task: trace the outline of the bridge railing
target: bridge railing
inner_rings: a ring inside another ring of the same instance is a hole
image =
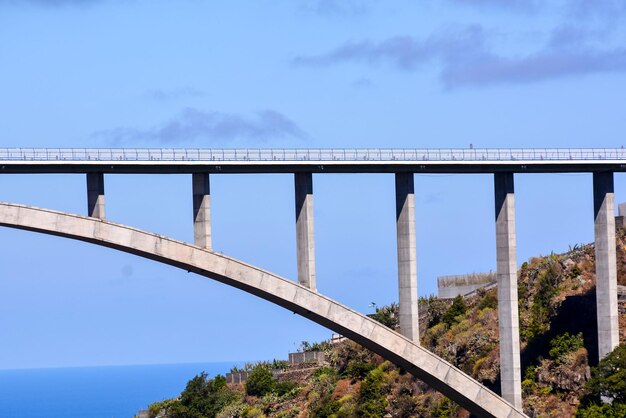
[[[600,160],[626,160],[626,150],[622,148],[550,149],[403,149],[382,148],[362,149],[217,149],[181,148],[6,148],[0,148],[0,161],[161,161],[249,161],[253,162],[270,161],[284,162],[297,161],[390,161],[440,161],[444,162],[463,161],[519,161]]]

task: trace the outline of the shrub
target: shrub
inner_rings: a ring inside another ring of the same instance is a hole
[[[626,417],[626,404],[613,403],[615,404],[607,404],[601,405],[593,404],[586,407],[580,408],[576,413],[576,418],[621,418]]]
[[[585,387],[587,394],[584,399],[584,403],[589,404],[595,403],[600,405],[603,400],[608,400],[615,404],[626,404],[626,344],[622,344],[616,348],[602,360],[592,371],[592,377],[587,383]]]
[[[326,375],[334,377],[338,374],[337,373],[336,369],[328,366],[321,366],[314,371],[313,376],[314,378],[318,378],[323,375]]]
[[[242,417],[243,418],[262,418],[266,416],[264,415],[262,410],[257,407],[252,406],[248,406],[243,410]]]
[[[384,416],[388,403],[385,395],[387,390],[386,379],[386,374],[382,369],[382,367],[378,367],[370,372],[362,382],[360,387],[358,412],[359,416],[371,418],[378,418]]]
[[[395,330],[399,325],[399,307],[397,303],[392,303],[391,305],[385,306],[381,308],[376,308],[376,312],[369,316],[373,319],[385,326],[393,330]]]
[[[213,417],[222,409],[237,398],[237,394],[228,389],[225,378],[219,375],[212,379],[207,379],[207,373],[203,372],[189,381],[186,387],[180,396],[179,400],[172,401],[166,408],[167,415],[173,418],[190,418],[210,416]]]
[[[419,301],[427,306],[426,310],[428,313],[428,329],[440,323],[443,319],[443,317],[448,308],[448,302],[431,295],[427,298],[422,299]]]
[[[583,347],[583,334],[579,333],[575,335],[572,335],[566,332],[566,333],[559,335],[550,341],[550,345],[549,356],[558,364],[563,364],[566,354],[573,352]]]
[[[531,313],[531,323],[528,329],[524,333],[529,341],[533,339],[538,335],[544,333],[549,327],[549,322],[554,313],[553,298],[559,293],[560,275],[560,264],[550,257],[547,262],[547,269],[542,271],[538,276],[537,291],[532,300]]]
[[[276,395],[283,396],[296,390],[298,386],[296,382],[290,381],[284,381],[276,383],[275,388]]]
[[[312,381],[312,389],[308,395],[308,399],[311,406],[311,416],[318,417],[327,417],[331,416],[337,412],[340,406],[338,402],[332,399],[333,392],[336,386],[337,373],[333,369],[326,367],[320,367],[314,374]]]
[[[462,295],[457,295],[459,296],[455,297],[452,304],[448,309],[443,316],[443,322],[447,323],[450,326],[458,322],[458,317],[465,315],[467,310],[467,306]]]
[[[497,309],[498,305],[498,300],[496,294],[496,292],[492,290],[493,291],[487,291],[482,298],[478,304],[478,309],[481,310],[488,308],[493,309]]]
[[[273,391],[275,387],[276,382],[269,368],[266,364],[258,364],[253,368],[248,377],[245,386],[247,394],[251,396],[262,396]]]
[[[344,375],[353,379],[361,379],[368,375],[375,367],[374,363],[361,361],[354,359],[356,360],[350,360],[346,369]]]
[[[289,362],[285,360],[280,360],[274,359],[269,366],[272,370],[277,370],[286,371],[289,367]]]
[[[302,341],[300,345],[297,350],[299,352],[323,351],[325,352],[330,350],[333,347],[329,341],[326,341],[311,343],[307,341]]]

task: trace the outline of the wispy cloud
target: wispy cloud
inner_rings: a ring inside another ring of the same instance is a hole
[[[533,0],[448,0],[453,3],[482,8],[487,8],[508,10],[517,11],[536,11],[539,5],[537,1]]]
[[[626,3],[622,0],[570,0],[568,3],[568,10],[570,15],[580,18],[583,17],[587,19],[591,17],[608,18],[614,18],[626,15]]]
[[[371,80],[367,78],[361,78],[356,80],[352,83],[352,86],[358,89],[368,89],[373,87],[375,83]]]
[[[93,134],[93,138],[117,145],[123,145],[135,143],[157,143],[162,144],[191,143],[203,141],[209,144],[232,142],[238,140],[252,139],[263,141],[273,139],[287,138],[304,139],[306,135],[297,124],[282,114],[272,110],[266,110],[260,111],[251,116],[198,110],[193,108],[185,108],[175,117],[160,126],[147,129],[141,129],[124,127],[99,131]]]
[[[181,87],[183,88],[173,89],[168,90],[166,89],[152,89],[147,91],[143,96],[147,99],[157,101],[169,101],[182,99],[189,98],[193,98],[202,97],[206,95],[203,91],[190,87]]]
[[[435,58],[462,54],[471,49],[481,48],[484,41],[483,29],[479,26],[469,26],[459,30],[449,30],[436,33],[425,39],[421,40],[408,36],[396,36],[380,42],[364,41],[347,43],[327,53],[314,56],[299,56],[293,62],[299,66],[327,66],[344,62],[360,62],[372,65],[383,63],[389,63],[403,70],[413,70]]]
[[[301,9],[321,15],[332,16],[354,16],[366,13],[370,7],[376,0],[302,0],[301,5]]]
[[[27,4],[53,7],[56,6],[62,6],[73,5],[78,6],[89,5],[104,2],[108,0],[0,0],[0,5],[23,5]]]
[[[325,54],[299,57],[294,60],[295,64],[301,66],[328,66],[346,62],[356,62],[371,65],[387,64],[404,71],[415,71],[428,64],[438,64],[440,69],[440,80],[449,88],[467,85],[485,85],[501,83],[528,83],[569,76],[598,73],[619,72],[626,72],[626,49],[621,47],[613,48],[599,48],[587,44],[590,34],[579,29],[565,30],[560,33],[554,32],[550,42],[534,53],[520,56],[506,56],[491,52],[486,31],[480,26],[475,25],[456,29],[437,32],[423,40],[407,36],[397,36],[378,42],[367,41],[347,43]]]
[[[528,56],[511,58],[490,54],[478,54],[472,57],[470,61],[461,64],[450,62],[446,63],[441,73],[441,78],[447,86],[474,85],[483,85],[501,83],[528,83],[573,76],[598,73],[626,73],[626,49],[620,48],[609,50],[583,49],[576,51],[546,49]]]

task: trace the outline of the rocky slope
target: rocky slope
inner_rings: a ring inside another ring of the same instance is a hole
[[[275,377],[266,373],[269,366],[261,364],[254,367],[261,379],[260,390],[250,390],[256,383],[246,385],[228,385],[217,378],[196,377],[180,398],[151,405],[150,417],[310,417],[351,417],[355,416],[376,417],[467,417],[468,413],[419,381],[378,356],[348,340],[328,347],[327,365],[301,367]],[[519,274],[520,323],[522,356],[524,411],[532,417],[551,417],[574,416],[578,407],[597,355],[595,307],[595,270],[594,249],[592,245],[574,246],[566,253],[534,258],[523,264]],[[420,301],[420,309],[428,312],[422,316],[422,344],[497,392],[499,385],[497,306],[496,289],[479,292],[471,298],[444,301],[432,297]],[[618,283],[626,286],[626,237],[624,229],[617,230],[618,269]],[[397,306],[379,308],[373,318],[388,326],[396,327]],[[626,304],[620,302],[621,343],[626,341]]]

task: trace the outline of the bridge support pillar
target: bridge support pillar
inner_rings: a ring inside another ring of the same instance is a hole
[[[192,180],[193,207],[194,227],[194,242],[197,246],[211,250],[212,244],[210,210],[210,179],[208,173],[192,173]]]
[[[614,194],[614,177],[612,172],[595,172],[593,179],[595,228],[596,284],[596,293],[599,359],[603,358],[613,350],[619,343],[619,330],[617,292],[616,242],[615,233]]]
[[[316,291],[315,249],[314,242],[313,192],[312,173],[308,172],[294,174],[295,183],[296,234],[297,253],[298,273],[298,282],[302,285]]]
[[[86,174],[87,186],[88,216],[96,218],[105,219],[105,207],[104,184],[104,174],[100,172]]]
[[[521,367],[519,337],[519,320],[517,274],[514,187],[514,173],[494,173],[495,193],[496,236],[497,256],[497,273],[498,311],[500,346],[501,384],[501,396],[517,408],[522,409],[521,382]]]
[[[400,333],[419,345],[419,326],[417,280],[417,267],[415,221],[414,178],[414,173],[395,173],[397,242],[398,268],[399,308],[399,317]]]

